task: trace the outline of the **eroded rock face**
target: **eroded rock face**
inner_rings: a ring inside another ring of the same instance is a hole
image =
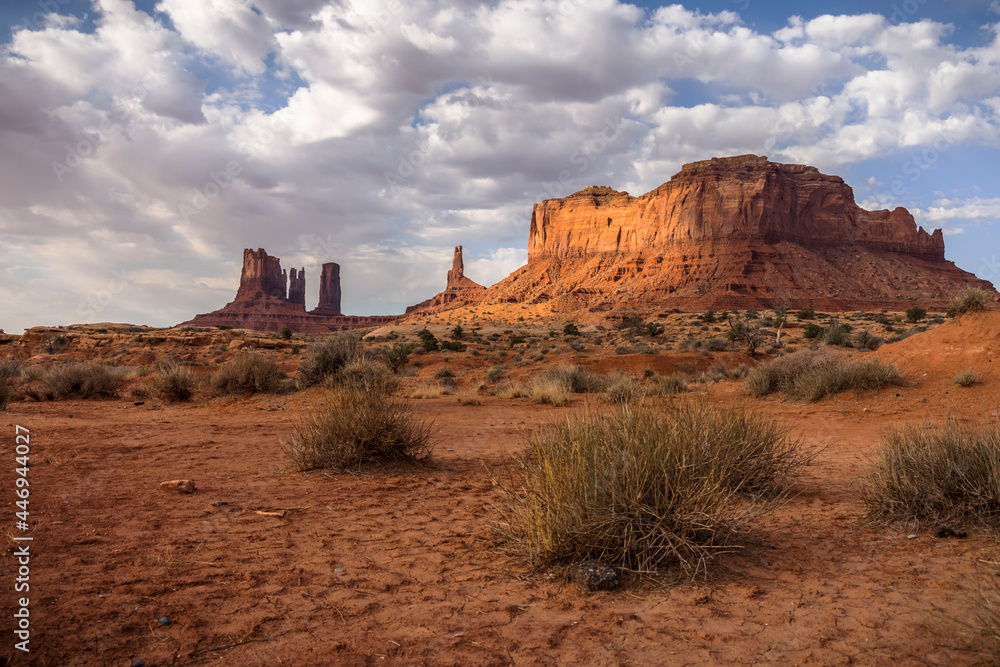
[[[667,249],[677,243],[749,240],[759,240],[771,243],[787,241],[811,247],[848,245],[933,260],[944,260],[944,243],[940,229],[931,234],[918,227],[906,209],[867,211],[856,205],[852,190],[840,177],[821,174],[815,167],[771,163],[764,157],[749,155],[730,158],[718,158],[686,165],[669,182],[638,198],[606,187],[589,187],[563,199],[546,200],[534,206],[529,237],[529,260],[545,256],[568,257],[607,252],[626,253]]]
[[[260,294],[266,295],[281,299],[286,299],[286,292],[287,276],[281,268],[279,259],[268,255],[264,249],[253,250],[245,248],[243,265],[237,297],[252,298]]]
[[[536,203],[531,221],[528,264],[488,290],[484,303],[549,302],[560,311],[587,309],[598,313],[626,308],[698,311],[708,308],[765,308],[783,305],[838,310],[873,308],[942,307],[962,286],[993,287],[944,259],[943,233],[920,230],[906,209],[867,211],[856,205],[851,188],[839,177],[822,174],[813,167],[777,164],[753,155],[714,159],[686,165],[669,182],[638,198],[606,187],[589,187],[565,198]]]
[[[463,249],[461,245],[454,248],[453,263],[452,269],[447,272],[447,281],[445,290],[428,300],[407,308],[405,312],[409,314],[417,312],[431,312],[479,302],[486,293],[486,288],[466,277],[464,273]]]
[[[305,293],[306,289],[305,282],[305,273],[304,268],[297,270],[293,267],[289,272],[288,297],[288,302],[299,305],[305,308]]]
[[[320,283],[319,302],[317,308],[310,312],[319,315],[341,315],[341,302],[340,267],[338,263],[323,263]]]

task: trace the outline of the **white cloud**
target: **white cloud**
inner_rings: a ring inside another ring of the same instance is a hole
[[[98,0],[95,32],[85,33],[81,21],[53,15],[40,30],[18,30],[0,53],[0,232],[7,247],[31,259],[16,265],[40,292],[0,291],[13,327],[36,324],[37,294],[59,293],[53,304],[59,322],[76,319],[77,305],[106,287],[110,267],[144,267],[139,280],[104,307],[98,318],[170,324],[223,305],[237,276],[242,247],[263,247],[315,275],[322,261],[342,263],[346,307],[357,313],[396,312],[441,290],[454,245],[465,244],[469,277],[489,285],[523,264],[531,203],[602,183],[640,194],[666,181],[686,161],[750,152],[818,166],[828,173],[908,147],[1000,146],[1000,35],[981,47],[963,49],[947,43],[950,27],[930,21],[896,25],[875,14],[794,19],[774,34],[757,33],[731,12],[704,14],[675,4],[650,13],[615,0],[509,0],[493,3],[459,0],[221,1],[161,0],[153,17],[124,0]],[[996,202],[989,191],[981,199],[935,205],[922,214],[927,222],[996,220]]]

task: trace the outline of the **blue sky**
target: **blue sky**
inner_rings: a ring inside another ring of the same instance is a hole
[[[346,313],[394,314],[442,289],[453,245],[465,245],[467,275],[487,285],[501,279],[525,261],[531,203],[600,183],[639,195],[667,181],[687,161],[752,152],[779,161],[811,164],[846,179],[867,208],[906,206],[926,229],[944,228],[948,259],[988,280],[1000,283],[1000,159],[1000,38],[1000,0],[915,0],[805,3],[730,0],[672,5],[594,0],[415,0],[142,0],[44,0],[3,3],[0,60],[0,294],[5,306],[0,327],[15,333],[28,326],[104,321],[170,325],[224,305],[236,291],[243,247],[260,247],[307,271],[307,304],[315,304],[320,263],[341,262]]]

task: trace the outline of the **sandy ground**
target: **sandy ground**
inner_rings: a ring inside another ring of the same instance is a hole
[[[983,384],[964,389],[947,380],[969,363],[994,364],[992,344],[973,350],[982,328],[951,334],[942,327],[925,335],[951,335],[959,352],[919,364],[916,336],[879,353],[909,359],[914,385],[861,396],[846,394],[809,405],[773,398],[749,403],[822,451],[782,507],[752,524],[739,552],[719,558],[707,579],[691,583],[631,581],[617,591],[587,594],[555,574],[528,574],[522,561],[501,551],[490,528],[489,506],[496,498],[491,478],[533,425],[567,416],[570,409],[485,397],[481,405],[460,405],[454,396],[411,401],[420,416],[435,421],[435,458],[428,468],[405,466],[358,475],[294,472],[281,446],[293,423],[322,398],[322,391],[171,405],[125,401],[15,402],[0,418],[12,446],[16,424],[31,429],[31,654],[14,651],[11,631],[15,566],[8,529],[0,564],[4,629],[0,655],[19,665],[125,665],[142,658],[146,665],[629,664],[977,664],[978,636],[960,623],[974,620],[977,577],[986,575],[1000,558],[996,541],[978,532],[963,540],[864,525],[857,484],[885,426],[903,422],[940,424],[950,415],[980,421],[997,420],[992,365]],[[192,478],[199,490],[190,496],[159,493],[159,481]],[[708,385],[711,401],[743,400],[737,382]],[[13,526],[14,502],[9,471],[0,481],[7,526]],[[938,350],[942,341],[928,338],[918,343]]]

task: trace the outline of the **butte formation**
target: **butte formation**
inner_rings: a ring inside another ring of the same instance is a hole
[[[240,287],[235,300],[216,312],[198,316],[186,324],[221,325],[271,331],[287,326],[294,331],[313,332],[383,325],[401,318],[476,304],[547,303],[557,312],[613,313],[624,310],[655,315],[667,311],[788,307],[841,311],[863,309],[904,310],[913,305],[940,309],[964,285],[993,290],[993,286],[945,260],[942,230],[924,232],[906,209],[868,211],[856,205],[852,189],[839,177],[822,174],[814,167],[773,163],[762,157],[750,155],[688,163],[665,184],[637,198],[607,187],[590,187],[564,198],[535,203],[528,237],[528,263],[488,289],[465,277],[461,246],[457,247],[445,291],[394,316],[369,317],[345,316],[340,311],[339,265],[323,264],[318,308],[305,311],[305,271],[284,273],[277,259],[260,250],[245,250]]]

